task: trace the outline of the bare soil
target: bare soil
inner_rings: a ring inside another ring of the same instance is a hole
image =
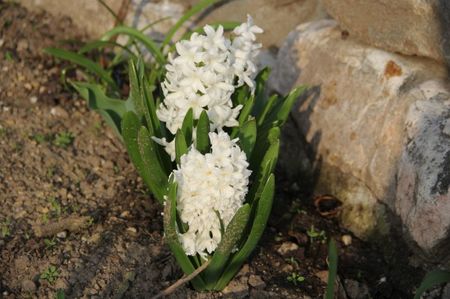
[[[68,298],[149,298],[176,281],[182,274],[164,243],[162,229],[161,206],[148,195],[129,160],[122,144],[96,113],[88,110],[84,101],[75,93],[61,83],[60,74],[67,65],[44,54],[41,49],[50,46],[71,47],[67,40],[86,40],[70,19],[54,17],[44,13],[32,13],[17,5],[0,1],[0,298],[54,298],[58,290]],[[322,298],[325,289],[327,273],[327,241],[331,238],[336,239],[339,247],[339,298],[410,298],[424,271],[409,265],[409,253],[403,248],[398,248],[400,254],[382,255],[378,247],[364,242],[339,227],[337,220],[322,218],[312,204],[312,196],[279,168],[276,201],[268,228],[258,249],[229,287],[221,293],[197,293],[186,284],[170,297],[173,298]],[[311,238],[307,232],[313,226],[318,233],[323,232],[323,237]],[[352,241],[347,246],[341,241],[344,235]]]

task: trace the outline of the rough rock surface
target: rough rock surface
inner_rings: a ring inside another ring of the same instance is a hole
[[[394,1],[386,0],[324,0],[323,4],[330,15],[337,20],[342,28],[348,31],[351,35],[368,44],[394,52],[410,55],[426,56],[441,61],[450,61],[450,40],[448,30],[450,23],[450,3],[446,0],[398,0]]]
[[[358,43],[341,31],[334,20],[324,20],[301,25],[291,33],[279,53],[276,67],[271,78],[272,88],[284,94],[295,85],[306,84],[310,87],[308,94],[299,101],[295,117],[299,129],[318,168],[317,192],[331,192],[344,202],[341,222],[360,236],[368,236],[375,232],[386,232],[385,213],[386,207],[391,211],[398,212],[413,240],[422,248],[429,252],[437,248],[449,233],[450,223],[447,217],[450,213],[450,202],[448,186],[448,177],[449,154],[444,150],[449,148],[445,112],[449,110],[447,91],[436,81],[447,76],[444,68],[430,60],[397,55]],[[408,175],[412,172],[416,173],[412,182]],[[424,214],[429,218],[435,217],[435,221],[423,219]],[[423,229],[427,229],[428,236],[424,236]]]
[[[327,15],[320,1],[316,0],[304,0],[300,1],[284,0],[239,0],[237,1],[223,1],[223,4],[210,12],[210,13],[200,20],[201,24],[217,21],[231,21],[242,22],[246,20],[248,13],[252,16],[256,24],[265,30],[258,39],[265,47],[274,46],[280,46],[289,32],[300,23],[307,22],[323,18]],[[193,4],[197,0],[190,0]]]
[[[450,191],[450,91],[444,86],[433,80],[422,84],[415,90],[418,100],[410,107],[407,115],[405,145],[399,165],[397,192],[396,209],[415,241],[423,248],[435,248],[441,251],[449,252],[450,246]],[[442,243],[442,247],[437,246]]]
[[[200,25],[212,22],[225,21],[235,21],[242,22],[246,20],[247,14],[251,14],[257,25],[263,28],[264,32],[259,39],[266,48],[273,45],[279,46],[287,34],[298,24],[302,22],[310,21],[324,17],[326,13],[318,0],[293,1],[289,0],[241,0],[237,1],[223,1],[213,8],[192,19]],[[41,8],[57,15],[70,16],[82,28],[86,28],[87,32],[94,36],[99,36],[114,26],[114,18],[98,1],[88,0],[71,1],[49,0],[18,0],[24,5],[31,9]],[[148,1],[132,0],[127,15],[126,24],[139,28],[163,18],[169,18],[153,26],[149,31],[154,37],[159,38],[180,18],[187,9],[198,2],[197,0],[178,0]],[[116,13],[120,10],[122,0],[105,0],[106,4]]]

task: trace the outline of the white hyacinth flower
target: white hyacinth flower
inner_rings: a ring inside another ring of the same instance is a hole
[[[175,180],[178,184],[177,207],[181,220],[189,226],[188,231],[178,236],[187,255],[192,255],[198,254],[204,258],[214,252],[221,240],[221,222],[225,229],[237,210],[243,205],[248,189],[249,177],[251,173],[245,154],[236,143],[237,139],[231,140],[228,134],[224,132],[210,132],[209,136],[211,143],[211,152],[204,155],[199,152],[193,147],[182,157],[178,169],[174,171]]]
[[[249,15],[247,22],[234,29],[235,38],[231,41],[223,35],[223,27],[219,26],[216,30],[207,24],[204,28],[205,35],[194,33],[189,40],[180,41],[175,45],[176,51],[176,56],[169,55],[169,62],[166,66],[167,73],[162,86],[164,99],[156,111],[158,119],[166,124],[169,131],[174,135],[181,128],[183,120],[188,110],[192,108],[194,119],[198,119],[202,111],[207,111],[211,124],[211,131],[220,130],[224,127],[231,127],[239,125],[237,119],[242,106],[233,107],[231,96],[237,87],[247,84],[253,92],[255,87],[254,78],[256,72],[255,59],[261,46],[255,42],[257,33],[262,33],[262,29],[254,25]],[[166,141],[158,143],[173,144]],[[173,148],[166,148],[168,152]]]

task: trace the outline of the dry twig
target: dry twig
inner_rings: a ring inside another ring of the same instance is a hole
[[[210,260],[206,262],[200,267],[190,274],[186,276],[187,275],[184,276],[173,284],[153,297],[152,298],[152,299],[156,299],[161,298],[165,296],[167,296],[172,293],[177,289],[194,278],[204,270],[206,269],[209,264]]]

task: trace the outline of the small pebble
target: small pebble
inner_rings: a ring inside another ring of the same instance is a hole
[[[130,212],[129,211],[125,211],[121,213],[120,216],[122,218],[128,218],[130,216]]]
[[[300,247],[295,243],[291,242],[287,241],[289,242],[284,242],[277,250],[278,253],[282,255],[285,255],[290,252],[297,250]]]
[[[266,284],[262,279],[260,276],[256,275],[250,275],[248,282],[251,287],[259,289],[264,289],[266,285]]]
[[[51,107],[50,113],[51,115],[64,118],[67,118],[69,115],[67,111],[60,107],[53,107],[52,109]]]
[[[33,104],[37,103],[38,98],[36,96],[32,96],[31,98],[30,96],[30,102]]]
[[[56,236],[60,239],[65,239],[67,237],[67,233],[66,231],[62,231],[58,233],[57,234]]]
[[[347,246],[351,245],[352,241],[352,236],[350,235],[343,235],[341,238],[341,240],[345,246]]]
[[[128,227],[127,229],[127,233],[128,232],[134,235],[137,234],[137,229],[133,227]]]

